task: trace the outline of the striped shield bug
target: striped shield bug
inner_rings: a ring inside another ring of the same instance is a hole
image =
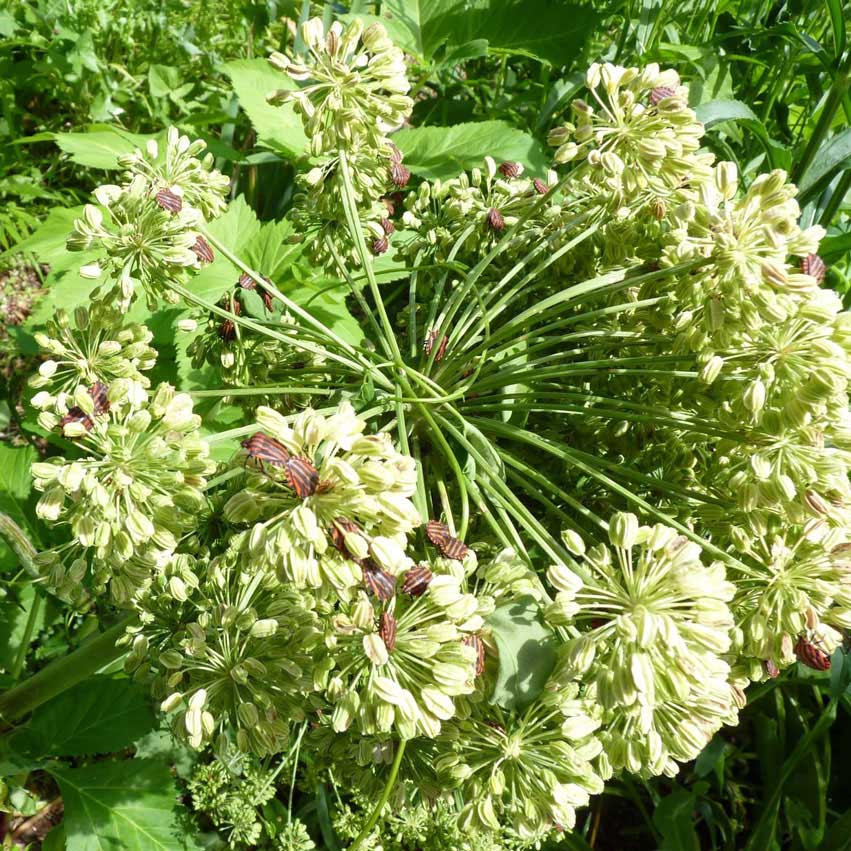
[[[382,612],[379,619],[379,634],[389,653],[395,649],[397,630],[397,622],[393,614],[389,612]]]
[[[769,659],[764,662],[764,668],[766,673],[769,677],[773,679],[778,677],[780,673],[780,669],[774,661]]]
[[[522,165],[520,163],[509,161],[505,161],[498,168],[498,170],[503,177],[511,179],[517,177],[522,173],[523,169]]]
[[[102,382],[97,381],[93,384],[89,390],[91,396],[94,404],[94,414],[101,415],[109,412],[110,408],[110,403],[108,397],[108,386]]]
[[[284,463],[284,470],[286,481],[300,499],[304,499],[314,494],[319,484],[319,474],[315,466],[307,459],[300,457],[291,457]]]
[[[330,534],[333,546],[345,556],[351,558],[352,556],[345,545],[345,535],[348,533],[359,533],[362,531],[357,523],[344,517],[336,517],[330,529]]]
[[[182,210],[182,198],[167,188],[163,188],[158,191],[155,196],[155,200],[159,207],[166,211],[176,214]]]
[[[440,521],[430,520],[426,526],[426,535],[429,541],[439,550],[441,554],[447,558],[462,561],[469,551],[469,547],[459,540],[451,535],[448,526]]]
[[[206,263],[211,263],[214,259],[214,254],[211,247],[204,237],[200,235],[198,235],[192,249],[200,261]]]
[[[659,86],[652,89],[649,98],[651,106],[656,106],[665,98],[673,97],[676,93],[674,88],[667,86]]]
[[[425,356],[430,356],[437,339],[438,329],[430,330],[423,345]],[[442,361],[445,355],[448,343],[448,336],[443,335],[438,345],[434,358],[436,362]]]
[[[370,559],[366,559],[361,562],[364,585],[367,591],[375,596],[382,601],[388,601],[394,596],[396,587],[396,580],[393,575],[381,569],[375,562]]]
[[[256,290],[262,299],[264,304],[264,308],[270,312],[273,308],[273,297],[269,291],[255,281],[251,276],[246,273],[242,273],[238,281],[238,286],[246,290]],[[271,282],[268,278],[264,277],[264,280]]]
[[[284,468],[291,457],[289,451],[278,441],[262,432],[257,432],[240,444],[246,450],[248,457],[256,460],[262,468],[264,462],[274,467]]]
[[[233,319],[229,318],[225,318],[220,325],[218,329],[218,336],[224,342],[232,342],[236,337],[236,325]],[[241,316],[241,303],[237,298],[232,298],[230,306],[230,311],[236,316]]]
[[[483,674],[485,667],[485,646],[480,636],[476,634],[466,636],[461,640],[464,646],[472,647],[476,653],[476,662],[475,673],[477,677]]]
[[[809,641],[802,635],[798,640],[794,648],[797,659],[806,666],[819,671],[826,671],[830,669],[831,665],[831,658],[817,643]]]
[[[433,577],[431,570],[425,563],[420,564],[407,570],[403,578],[402,591],[406,594],[417,597],[425,593]]]
[[[76,422],[82,424],[87,431],[91,431],[94,425],[93,419],[78,406],[72,406],[68,411],[60,420],[60,428],[63,432],[65,427]]]
[[[547,193],[550,188],[547,183],[542,180],[538,178],[534,178],[532,182],[536,193],[542,195]]]
[[[806,256],[801,262],[800,266],[802,273],[806,274],[816,279],[819,283],[823,282],[827,269],[826,265],[822,259],[818,254],[812,253]]]
[[[500,232],[504,230],[505,226],[505,221],[503,216],[497,208],[493,207],[488,210],[486,218],[487,223],[493,231]]]

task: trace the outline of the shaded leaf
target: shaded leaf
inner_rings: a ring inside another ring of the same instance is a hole
[[[10,597],[0,601],[0,668],[8,670],[12,668],[23,642],[30,612],[39,598],[32,584],[26,584],[20,588],[16,598]],[[47,609],[41,597],[28,644],[34,641],[44,626]]]
[[[154,760],[134,759],[118,762],[106,761],[76,768],[57,763],[51,764],[48,769],[58,783],[65,803],[65,827],[67,838],[67,851],[182,851],[199,848],[178,821],[176,809],[179,793],[168,768],[164,763]]]
[[[693,813],[695,805],[693,793],[682,789],[677,789],[659,802],[653,813],[653,822],[661,834],[662,840],[659,851],[700,851],[700,843],[694,824]]]
[[[542,147],[532,136],[501,121],[487,121],[461,124],[450,127],[439,127],[431,126],[402,130],[393,135],[393,140],[403,153],[405,164],[412,172],[426,179],[447,179],[457,176],[460,171],[474,167],[481,167],[484,156],[491,155],[497,162],[508,160],[522,162],[533,174],[543,174],[551,161]]]
[[[110,125],[92,125],[90,129],[80,132],[55,134],[54,141],[75,163],[93,168],[110,170],[118,167],[118,157],[131,152],[137,148],[143,148],[148,140],[157,136],[136,134]]]
[[[537,602],[530,596],[525,596],[497,607],[487,619],[499,652],[499,670],[491,701],[509,710],[522,708],[535,699],[541,692],[555,665],[557,641],[551,629],[543,623]]]
[[[808,169],[798,183],[800,197],[803,198],[812,192],[819,184],[837,171],[851,167],[851,128],[846,128],[834,136],[826,143],[820,147]]]

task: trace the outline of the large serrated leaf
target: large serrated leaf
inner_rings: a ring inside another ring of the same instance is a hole
[[[63,764],[51,764],[48,769],[59,785],[65,807],[64,824],[67,837],[66,851],[194,851],[199,847],[178,820],[177,810],[179,793],[167,765],[156,760],[134,759],[123,761],[104,761],[78,768],[71,768]]]
[[[267,101],[268,96],[278,90],[294,88],[294,84],[286,75],[272,67],[265,59],[243,59],[229,62],[221,66],[221,70],[230,78],[241,106],[248,116],[261,142],[268,147],[292,157],[300,157],[305,155],[308,143],[300,118],[295,113],[291,105],[277,106],[270,105]]]
[[[530,135],[502,121],[487,121],[466,123],[447,127],[428,126],[400,131],[393,136],[393,140],[403,153],[405,164],[412,172],[426,179],[447,179],[457,176],[459,172],[474,167],[481,167],[484,156],[489,155],[497,161],[515,161],[523,163],[532,174],[543,174],[551,161],[539,143]]]
[[[36,709],[29,725],[14,735],[17,749],[36,759],[60,756],[75,756],[113,752],[128,746],[156,727],[156,721],[148,697],[141,688],[130,680],[101,676],[88,679]]]
[[[532,596],[525,596],[497,607],[488,619],[499,654],[499,670],[491,701],[509,710],[522,708],[530,703],[541,693],[555,665],[557,641],[551,629],[542,622],[538,604]]]

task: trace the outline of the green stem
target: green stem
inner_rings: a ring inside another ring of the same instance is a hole
[[[11,674],[16,682],[20,676],[30,643],[37,618],[41,607],[42,599],[40,594],[36,592],[33,598],[24,631],[19,648],[13,663]]]
[[[388,801],[397,777],[406,746],[408,740],[400,740],[388,778],[378,803],[360,833],[347,851],[356,851],[372,830],[377,822],[383,809]]]
[[[82,681],[126,652],[125,647],[116,647],[116,642],[125,632],[126,628],[136,622],[138,616],[134,613],[126,616],[99,636],[87,642],[70,654],[53,662],[19,685],[0,695],[0,718],[7,722],[15,720]]]

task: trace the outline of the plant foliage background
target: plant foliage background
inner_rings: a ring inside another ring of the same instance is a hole
[[[847,355],[851,190],[851,6],[841,2],[415,2],[337,4],[14,0],[0,11],[0,303],[3,307],[0,472],[0,833],[8,847],[63,849],[526,847],[692,849],[846,849],[851,831],[848,629]],[[346,111],[309,88],[333,21],[383,24],[390,42],[369,30],[377,88]],[[239,444],[262,430],[337,483],[330,492],[268,443]],[[594,63],[670,69],[630,80]],[[156,242],[134,266],[133,225]],[[164,168],[178,192],[150,201]],[[637,101],[658,108],[634,120],[616,110]],[[424,535],[427,517],[449,524]]]

